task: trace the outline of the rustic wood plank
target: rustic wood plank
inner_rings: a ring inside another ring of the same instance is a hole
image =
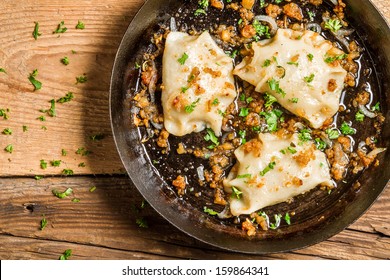
[[[144,1],[138,0],[114,1],[116,0],[102,1],[12,1],[7,0],[0,3],[0,66],[6,70],[7,74],[0,74],[0,109],[10,108],[8,120],[0,119],[0,129],[9,128],[14,132],[11,136],[0,135],[0,176],[47,174],[59,174],[65,166],[78,174],[119,173],[123,171],[111,134],[108,107],[109,82],[114,58],[122,36],[135,13]],[[44,114],[38,110],[50,108],[49,100],[61,98],[69,91],[74,92],[75,100],[66,104],[57,104],[57,117],[46,116],[46,122],[36,119]],[[43,85],[41,90],[33,92],[33,87],[27,79],[34,69],[38,69],[39,73],[37,78]],[[64,163],[61,168],[48,168],[43,171],[40,167],[41,158],[47,161],[62,159]],[[79,156],[74,153],[81,146],[93,152],[88,158]],[[61,21],[65,22],[67,32],[59,36],[53,32]],[[33,37],[34,22],[39,22],[41,36],[35,41]],[[104,140],[97,142],[90,141],[89,137],[97,134],[107,135]],[[89,80],[84,84],[76,84],[76,77],[85,74]],[[15,148],[12,154],[6,153],[4,149],[10,143]],[[74,29],[80,19],[86,26],[84,30]],[[63,65],[60,60],[67,55],[71,63],[67,66]],[[68,157],[61,157],[62,148],[68,151]],[[28,126],[28,132],[23,132],[23,125]],[[83,161],[87,167],[77,167]],[[44,125],[48,130],[41,129]],[[78,52],[73,55],[72,50]]]
[[[390,236],[382,232],[373,230],[370,225],[374,216],[378,227],[387,227],[390,214],[387,210],[390,199],[390,189],[386,190],[374,206],[359,220],[360,226],[353,226],[332,238],[319,244],[293,252],[259,256],[251,256],[226,252],[206,245],[182,233],[163,219],[149,206],[144,209],[139,209],[143,199],[127,177],[115,177],[85,177],[49,178],[38,181],[27,178],[0,180],[0,235],[3,241],[0,246],[0,258],[10,258],[11,253],[18,257],[22,250],[8,252],[9,248],[13,248],[13,240],[11,236],[23,241],[20,245],[27,251],[26,258],[40,258],[44,249],[34,243],[35,238],[40,245],[46,242],[53,244],[48,247],[47,256],[51,258],[56,243],[49,242],[64,242],[68,246],[76,245],[95,246],[97,251],[88,256],[93,259],[116,258],[143,258],[145,255],[130,255],[136,252],[158,257],[194,259],[254,259],[258,258],[269,259],[311,259],[315,258],[332,259],[390,259]],[[64,199],[57,199],[52,193],[53,188],[62,191],[69,187],[73,189],[73,195]],[[143,218],[148,222],[149,228],[140,228],[136,223],[136,218]],[[38,229],[43,215],[48,221],[48,226],[43,230]],[[72,198],[80,198],[80,203],[72,202]],[[41,254],[32,254],[39,247]],[[96,191],[90,192],[91,186],[96,186]],[[117,250],[124,250],[121,256]]]

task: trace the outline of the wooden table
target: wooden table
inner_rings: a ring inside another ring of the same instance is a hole
[[[26,0],[22,1],[2,0],[0,4],[0,65],[7,73],[0,73],[0,109],[9,109],[7,120],[0,118],[0,130],[10,128],[13,135],[0,135],[0,259],[57,259],[67,249],[73,249],[72,259],[341,259],[390,259],[390,188],[386,190],[366,214],[346,230],[322,243],[293,252],[259,256],[231,253],[208,246],[185,235],[156,214],[149,205],[143,209],[141,205],[143,200],[125,173],[116,150],[110,128],[108,105],[108,96],[110,73],[120,40],[133,16],[142,4],[143,0]],[[64,97],[69,91],[75,95],[71,102],[56,105],[56,117],[40,111],[50,109],[50,100]],[[390,19],[390,2],[386,0],[372,0],[386,16]],[[35,91],[28,78],[34,69],[38,70],[37,80],[42,81],[42,89]],[[60,200],[52,194],[53,189],[64,191],[68,188],[73,188],[73,194]],[[65,33],[52,34],[62,20],[68,29]],[[36,41],[33,37],[34,22],[38,22],[40,35]],[[148,222],[148,228],[139,227],[136,220],[143,218]],[[65,176],[61,174],[64,169],[74,170],[74,176]],[[76,77],[86,75],[87,83],[76,83]],[[47,227],[40,231],[40,224],[43,217],[48,221]],[[85,24],[85,29],[75,29],[79,19]],[[8,153],[3,150],[9,144],[13,144],[13,153]],[[51,161],[61,160],[61,166],[52,166]],[[60,60],[67,56],[70,64],[64,65]],[[41,169],[41,159],[48,164],[46,168]],[[33,179],[37,175],[45,177],[40,180]],[[62,155],[62,150],[67,151],[67,156]],[[45,121],[40,120],[41,115],[46,117]]]

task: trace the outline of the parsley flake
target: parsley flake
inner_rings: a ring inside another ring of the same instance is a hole
[[[365,117],[365,116],[360,110],[356,113],[355,118],[355,120],[359,122],[363,122]]]
[[[278,129],[278,121],[282,115],[283,113],[282,111],[275,109],[267,112],[261,112],[260,115],[265,117],[266,123],[267,123],[268,131],[273,132],[277,131]]]
[[[13,151],[13,146],[14,145],[10,144],[6,146],[4,150],[9,153],[12,153]]]
[[[52,32],[54,33],[52,34],[64,33],[68,30],[67,29],[64,25],[64,21],[61,21],[58,25],[56,30]]]
[[[307,83],[309,83],[313,82],[315,75],[316,74],[311,73],[313,74],[309,74],[311,75],[309,76],[304,77],[304,81]]]
[[[84,75],[76,77],[76,84],[88,82],[86,81],[88,80],[85,74]]]
[[[214,216],[220,214],[212,209],[208,208],[205,206],[204,205],[203,210],[204,212],[210,215]]]
[[[327,29],[333,32],[337,32],[338,30],[342,28],[342,25],[340,20],[338,19],[329,19],[327,22],[326,21],[324,26],[326,30]]]
[[[40,230],[43,230],[45,227],[46,229],[46,227],[48,223],[47,219],[43,216],[43,217],[40,223]]]
[[[73,170],[69,169],[63,169],[62,174],[67,175],[74,175],[74,174]]]
[[[332,129],[327,129],[326,132],[328,136],[329,139],[332,140],[339,138],[340,134],[338,130],[334,128],[330,128]]]
[[[12,135],[12,130],[9,128],[5,128],[2,133],[2,134],[7,135]]]
[[[188,113],[192,113],[194,111],[200,100],[200,98],[197,99],[197,100],[193,102],[189,105],[185,106],[185,112]]]
[[[136,224],[141,228],[148,228],[148,224],[146,219],[142,217],[143,218],[137,218],[136,220]]]
[[[71,249],[67,249],[59,258],[59,260],[67,260],[71,257],[72,253],[72,250]]]
[[[178,62],[182,65],[184,65],[187,60],[189,57],[187,53],[183,53],[183,54],[178,60]]]
[[[204,136],[204,140],[209,141],[211,141],[213,144],[207,147],[210,149],[213,149],[214,148],[220,144],[217,137],[216,136],[213,130],[209,129],[207,129],[207,133],[205,137]]]
[[[69,102],[74,98],[74,94],[72,92],[68,92],[64,97],[59,98],[56,102],[59,103],[65,103]]]
[[[34,87],[34,91],[39,90],[42,88],[42,83],[36,79],[36,78],[38,74],[38,70],[36,68],[29,76],[28,78],[30,82]]]
[[[32,34],[35,40],[39,39],[37,38],[43,34],[39,33],[39,23],[37,22],[35,22],[35,25],[34,30]]]
[[[340,128],[341,133],[345,135],[351,135],[356,134],[356,129],[355,129],[351,127],[345,122],[343,122]]]
[[[69,58],[65,56],[65,57],[61,59],[61,63],[65,65],[69,65],[70,61],[69,63]]]
[[[59,198],[62,199],[72,194],[73,192],[74,191],[70,188],[67,188],[64,192],[60,192],[54,189],[52,191],[53,195],[54,195]]]
[[[272,162],[268,164],[259,174],[261,176],[263,176],[270,171],[273,170],[276,164],[276,162]]]
[[[85,29],[85,25],[82,21],[78,20],[78,23],[75,28],[77,29],[81,29],[81,30]]]
[[[231,187],[232,191],[232,197],[237,199],[241,199],[243,192],[241,191],[236,187],[233,186]]]

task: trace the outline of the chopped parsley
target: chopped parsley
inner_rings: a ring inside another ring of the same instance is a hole
[[[306,142],[312,139],[311,132],[311,130],[307,129],[303,129],[299,132],[298,136],[299,140],[303,142]]]
[[[268,164],[259,174],[261,176],[263,176],[270,171],[273,170],[276,164],[276,162],[272,162]]]
[[[231,189],[232,187],[232,197],[237,199],[241,199],[243,193],[236,187],[232,186]]]
[[[333,32],[337,32],[338,30],[342,28],[342,25],[340,20],[338,19],[329,19],[327,22],[326,21],[324,26],[326,30],[327,29]]]
[[[233,52],[228,51],[226,52],[232,59],[236,58],[237,54],[238,54],[238,50],[233,50]]]
[[[5,135],[12,135],[12,130],[9,128],[5,128],[2,133]]]
[[[4,68],[0,68],[0,73],[4,73],[7,74],[6,70]]]
[[[210,215],[214,216],[220,214],[212,209],[208,208],[205,206],[204,205],[203,210],[204,212]]]
[[[65,65],[69,65],[70,61],[69,63],[69,58],[65,56],[65,57],[61,59],[61,63]]]
[[[67,175],[74,175],[74,174],[73,170],[69,169],[63,169],[62,174]]]
[[[40,160],[40,165],[41,169],[46,169],[47,167],[47,162],[44,160]]]
[[[66,103],[71,101],[74,97],[74,96],[72,92],[68,92],[64,97],[59,98],[56,102],[59,103]]]
[[[28,131],[28,127],[24,125],[23,125],[22,129],[23,127],[23,132],[27,132]]]
[[[59,260],[67,260],[71,257],[72,253],[72,250],[71,249],[67,249],[59,258]]]
[[[51,164],[51,166],[55,167],[59,167],[62,161],[60,160],[54,160],[50,162]]]
[[[247,142],[246,137],[246,131],[244,130],[240,130],[238,133],[240,137],[241,141],[241,144],[245,144]]]
[[[217,105],[221,102],[218,100],[220,99],[216,98],[212,101],[212,105],[216,106]]]
[[[311,54],[311,53],[307,55],[309,61],[312,61],[314,57],[313,54]]]
[[[67,155],[67,151],[64,149],[62,149],[61,152],[62,156],[66,156]]]
[[[148,223],[146,219],[142,217],[143,218],[137,218],[136,220],[136,224],[141,228],[148,228]]]
[[[50,109],[46,110],[40,110],[40,112],[45,113],[47,113],[49,116],[54,117],[58,114],[56,114],[55,104],[55,100],[53,99],[49,102],[51,102],[51,106]]]
[[[237,175],[237,177],[235,178],[241,179],[245,178],[249,178],[249,179],[253,176],[250,174],[240,174],[242,175]]]
[[[277,99],[273,96],[267,93],[265,93],[263,97],[265,101],[265,108],[267,109],[271,107],[273,103],[277,102]]]
[[[14,145],[10,144],[6,146],[4,150],[9,153],[12,153],[13,151],[13,146]]]
[[[327,147],[327,145],[324,141],[319,138],[315,138],[315,140],[314,141],[316,146],[318,150],[324,151]]]
[[[9,119],[9,117],[7,113],[8,111],[9,113],[9,109],[0,109],[0,117],[3,117],[4,121],[5,120]]]
[[[327,63],[332,63],[338,60],[342,60],[346,58],[348,55],[344,53],[344,54],[337,55],[333,57],[327,56],[329,57],[325,57],[324,61]]]
[[[204,136],[204,140],[209,141],[211,141],[213,144],[207,147],[210,149],[213,149],[220,144],[217,137],[216,136],[213,130],[209,129],[207,129],[207,133],[205,137]]]
[[[278,81],[273,78],[269,80],[268,79],[267,83],[270,89],[271,90],[275,91],[277,93],[282,95],[282,97],[285,97],[286,93],[280,88],[279,81]]]
[[[304,77],[304,81],[307,83],[309,83],[313,82],[315,75],[313,72],[312,74],[309,75],[311,76],[308,76]]]
[[[40,230],[42,230],[46,227],[48,223],[47,219],[43,216],[43,217],[40,223]]]
[[[340,127],[340,130],[342,134],[347,135],[351,135],[356,134],[356,129],[355,129],[351,127],[345,122],[344,121]]]
[[[189,105],[185,106],[185,112],[188,113],[192,113],[194,111],[200,100],[200,98],[197,99],[197,100],[193,102]]]
[[[194,13],[195,16],[198,16],[202,14],[205,15],[207,15],[207,12],[203,9],[197,9]]]
[[[183,54],[178,60],[178,62],[182,65],[184,65],[187,60],[189,57],[187,53],[183,53]]]
[[[91,191],[91,193],[95,191],[97,188],[96,186],[92,186],[89,190],[90,193]]]
[[[267,59],[266,59],[263,64],[262,67],[266,67],[270,66],[271,62],[271,60]]]
[[[372,111],[380,111],[380,102],[378,102],[372,107]]]
[[[299,63],[297,62],[293,62],[291,61],[286,63],[289,65],[295,65],[297,68],[299,65]]]
[[[258,20],[254,20],[252,24],[256,32],[256,36],[253,38],[257,41],[261,38],[259,37],[265,36],[266,38],[270,38],[271,36],[269,32],[269,27],[266,25],[261,24]]]
[[[45,116],[41,116],[37,118],[39,120],[43,122],[43,121],[47,121],[46,120]]]
[[[298,151],[294,148],[290,146],[286,149],[292,154],[298,153],[296,152]]]
[[[355,120],[359,122],[363,122],[365,117],[365,115],[360,111],[358,111],[355,116]]]
[[[39,33],[39,23],[37,22],[35,22],[35,25],[34,30],[32,34],[35,40],[39,39],[37,38],[43,34]]]
[[[84,75],[76,77],[76,84],[88,82],[86,81],[88,80],[85,74]]]
[[[64,33],[68,30],[67,29],[64,25],[64,21],[61,21],[58,25],[56,30],[52,32],[54,33],[52,34]]]
[[[332,129],[327,129],[326,132],[328,134],[328,138],[331,140],[333,140],[339,138],[340,134],[338,130],[334,128],[330,128]]]
[[[81,29],[81,30],[85,29],[85,25],[82,21],[78,20],[78,23],[75,28],[77,29]]]
[[[78,167],[86,167],[86,165],[83,161],[82,163],[80,163],[79,162]]]
[[[44,178],[44,177],[39,175],[35,175],[34,178],[36,180],[40,180]]]
[[[289,213],[287,212],[284,217],[285,222],[289,225],[291,224],[291,219]]]
[[[79,147],[75,153],[79,155],[86,156],[90,154],[92,152],[88,150],[87,150],[83,147],[80,148]]]
[[[297,98],[293,98],[288,100],[289,101],[292,103],[298,103],[299,99]]]
[[[239,115],[240,117],[244,117],[248,116],[249,112],[249,108],[244,107],[240,109]]]
[[[60,192],[54,189],[52,191],[53,194],[57,197],[61,199],[62,199],[72,194],[73,192],[74,191],[70,188],[67,188],[64,192]]]
[[[100,141],[104,139],[105,138],[105,134],[101,133],[99,134],[93,135],[89,137],[91,139],[89,140],[96,141]]]
[[[283,112],[279,110],[275,109],[267,112],[261,112],[260,115],[265,117],[266,123],[267,123],[268,131],[273,132],[277,131],[278,127],[278,121],[281,116],[282,116]]]
[[[28,78],[30,82],[34,87],[34,91],[36,90],[40,90],[42,87],[42,83],[40,81],[36,80],[36,78],[38,74],[38,70],[36,68],[29,76]]]

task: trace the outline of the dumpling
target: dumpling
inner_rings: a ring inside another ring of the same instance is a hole
[[[258,139],[254,139],[239,147],[235,152],[237,163],[232,169],[228,176],[224,181],[224,187],[226,192],[231,194],[230,199],[230,209],[232,214],[236,216],[243,214],[248,214],[268,206],[283,202],[295,196],[311,190],[320,184],[328,186],[332,186],[329,167],[325,154],[316,148],[313,142],[310,141],[302,142],[296,133],[291,135],[290,138],[280,138],[275,134],[265,133],[259,135]]]
[[[167,131],[172,134],[178,136],[182,136],[194,132],[199,132],[208,127],[212,129],[218,137],[221,133],[223,114],[227,108],[233,101],[237,95],[233,75],[233,60],[219,48],[208,32],[204,32],[199,36],[191,36],[186,33],[178,32],[172,32],[167,36],[163,60],[163,79],[162,102],[164,114],[164,125]]]
[[[256,91],[273,95],[282,106],[294,114],[308,120],[313,128],[320,128],[326,120],[334,116],[339,108],[340,97],[344,86],[344,82],[347,72],[337,62],[344,57],[344,53],[335,47],[318,33],[310,31],[299,32],[288,29],[279,29],[273,38],[252,44],[253,56],[248,56],[234,69],[234,74],[256,87]]]

